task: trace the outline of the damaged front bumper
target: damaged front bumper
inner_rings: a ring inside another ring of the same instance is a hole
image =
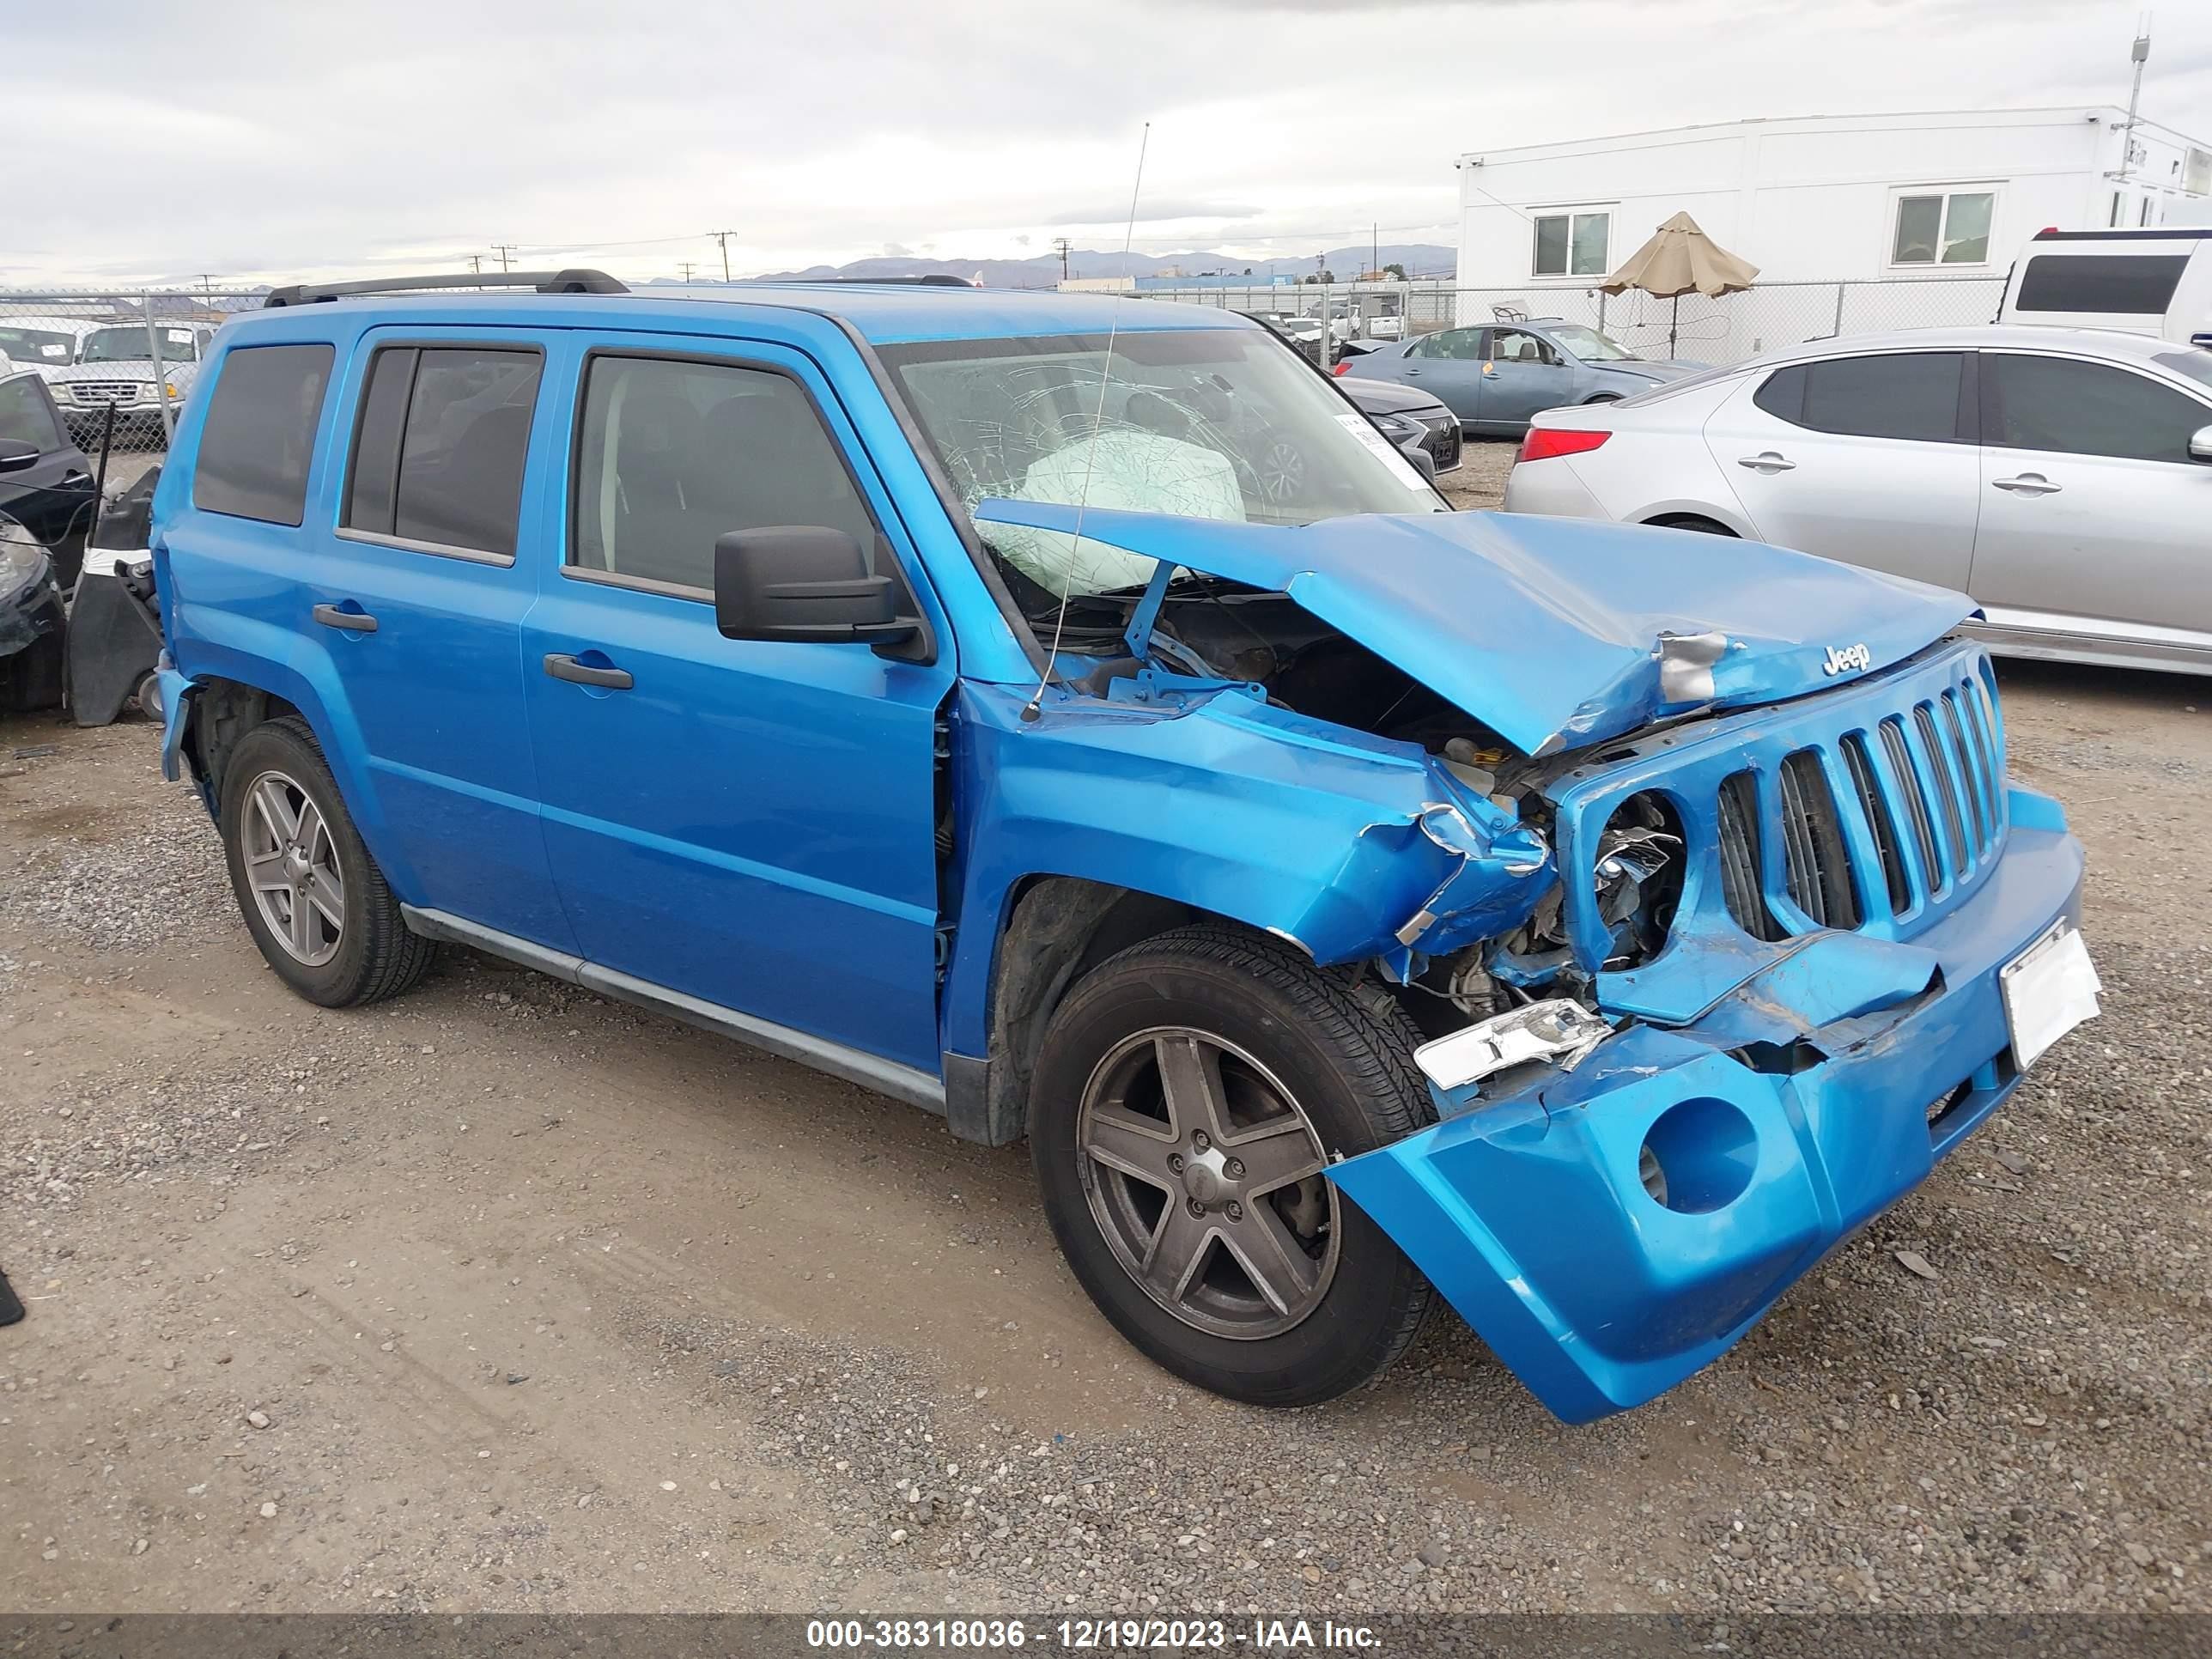
[[[1820,1257],[1909,1191],[2018,1084],[1999,973],[2058,921],[2077,922],[2083,857],[2054,801],[2014,788],[2008,842],[1972,896],[1905,944],[1839,933],[1815,933],[1685,1025],[1632,1024],[1562,1063],[1433,1091],[1442,1121],[1412,1137],[1334,1166],[1331,1178],[1403,1249],[1506,1365],[1559,1418],[1578,1423],[1644,1403],[1730,1347]]]

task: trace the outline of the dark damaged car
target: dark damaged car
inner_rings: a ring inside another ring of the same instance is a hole
[[[154,549],[166,634],[167,765],[192,776],[220,823],[245,923],[275,971],[306,998],[344,1006],[403,992],[455,940],[814,1065],[942,1114],[960,1137],[1029,1145],[1057,1238],[1106,1317],[1166,1368],[1243,1401],[1310,1403],[1373,1379],[1447,1301],[1554,1413],[1579,1421],[1645,1401],[1722,1353],[1820,1255],[1916,1186],[2096,1001],[2077,921],[2083,859],[2057,803],[2008,780],[1996,689],[1961,595],[1755,544],[1566,520],[1453,513],[1391,443],[1262,328],[1222,313],[1084,297],[842,284],[630,295],[596,272],[562,272],[483,295],[294,289],[224,331],[156,494]]]

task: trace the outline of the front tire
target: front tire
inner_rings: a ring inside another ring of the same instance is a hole
[[[305,722],[288,716],[255,727],[240,740],[222,772],[220,823],[228,867],[242,915],[264,959],[289,988],[307,1000],[331,1008],[358,1006],[398,994],[418,982],[431,960],[434,946],[408,929],[388,886],[352,823],[332,775]]]
[[[1434,1301],[1431,1286],[1386,1234],[1324,1176],[1328,1164],[1396,1140],[1431,1119],[1428,1093],[1411,1056],[1419,1035],[1387,995],[1364,995],[1276,942],[1216,927],[1190,927],[1138,944],[1096,968],[1073,989],[1049,1021],[1032,1086],[1030,1142],[1048,1218],[1070,1266],[1104,1314],[1132,1343],[1166,1370],[1212,1391],[1255,1404],[1292,1407],[1324,1401],[1375,1380],[1417,1334]]]

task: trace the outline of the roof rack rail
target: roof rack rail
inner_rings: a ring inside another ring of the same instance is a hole
[[[345,297],[420,290],[531,288],[542,294],[610,294],[630,292],[624,283],[602,271],[589,268],[568,268],[553,271],[504,271],[497,273],[453,273],[392,277],[326,283],[294,284],[271,289],[264,304],[270,308],[329,301]]]
[[[948,287],[972,289],[979,286],[968,279],[945,273],[908,276],[835,276],[777,279],[773,285],[800,285],[839,284]]]

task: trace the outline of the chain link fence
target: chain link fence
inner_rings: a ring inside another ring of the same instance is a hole
[[[0,289],[0,375],[27,369],[41,384],[68,438],[97,465],[106,459],[105,484],[111,494],[124,488],[160,459],[219,327],[230,314],[262,305],[264,290],[203,288],[121,291]],[[0,434],[41,441],[42,434],[27,428],[45,423],[34,396],[20,390],[0,397]]]
[[[1142,297],[1273,316],[1316,334],[1326,317],[1332,342],[1378,339],[1391,342],[1453,327],[1550,318],[1588,325],[1643,357],[1671,356],[1718,366],[1739,362],[1765,352],[1820,338],[1893,330],[1987,324],[1996,319],[2006,283],[1999,276],[1921,278],[1762,283],[1745,293],[1712,300],[1693,295],[1674,302],[1635,292],[1617,295],[1557,284],[1518,288],[1462,288],[1443,283],[1279,284],[1140,290]]]

